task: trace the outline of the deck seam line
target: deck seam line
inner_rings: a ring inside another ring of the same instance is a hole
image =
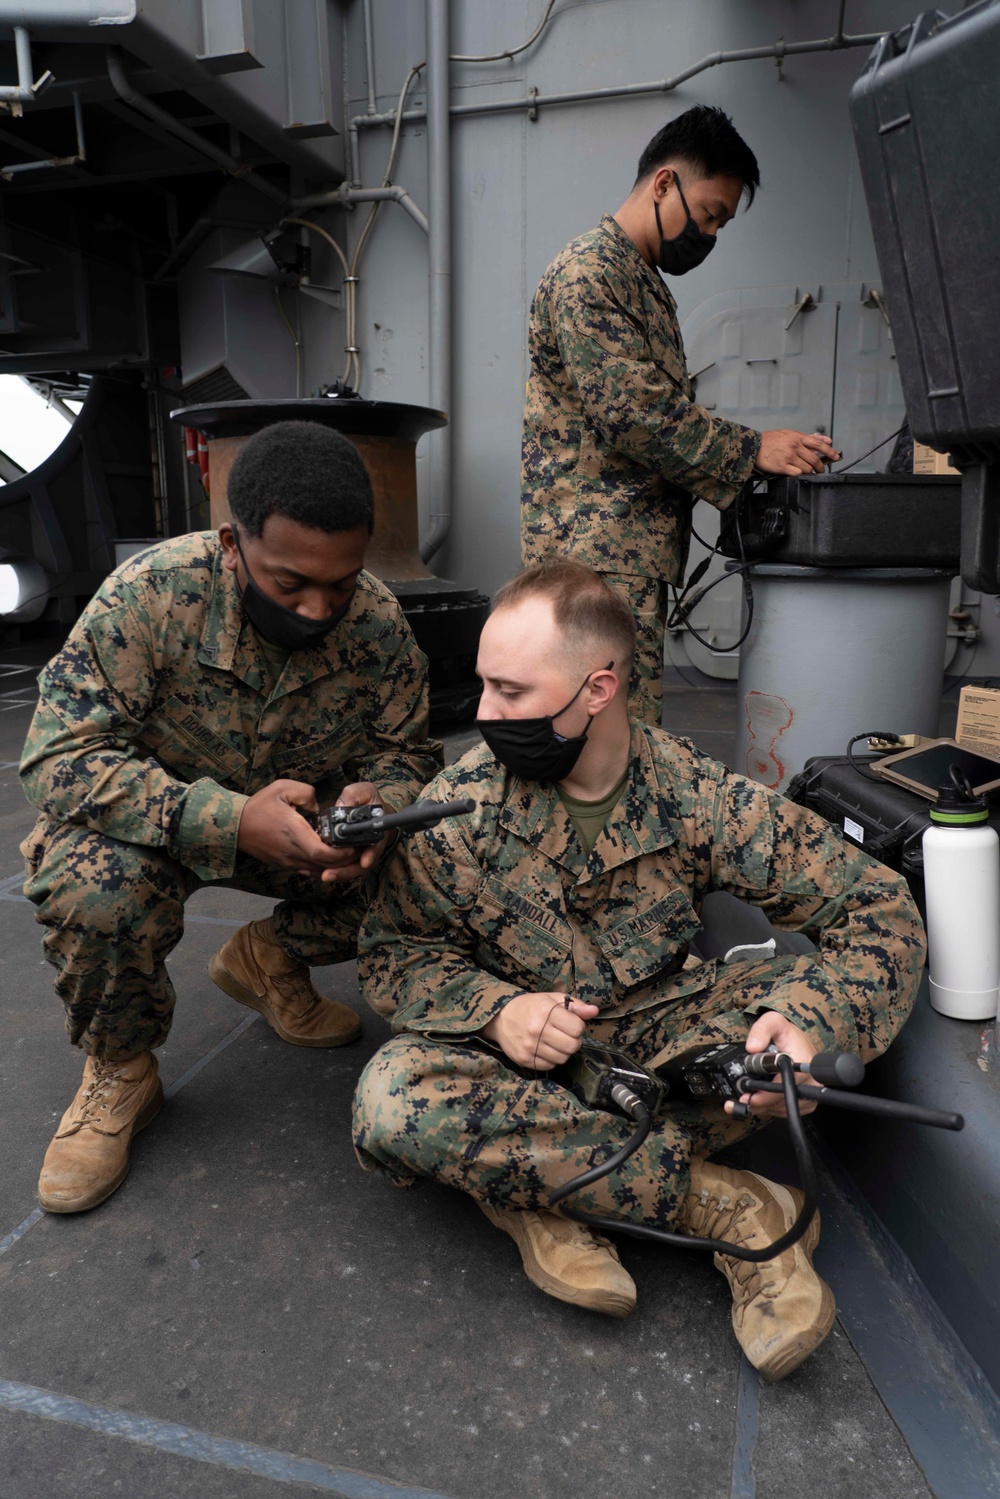
[[[4,1253],[23,1237],[44,1215],[44,1210],[40,1207],[36,1207],[26,1218],[2,1239],[0,1239],[0,1256]]]
[[[252,1012],[240,1021],[238,1025],[202,1057],[194,1063],[173,1083],[164,1091],[164,1099],[170,1099],[206,1066],[261,1018],[258,1012]]]
[[[349,1469],[341,1468],[255,1444],[218,1437],[184,1425],[107,1408],[31,1386],[0,1380],[0,1408],[80,1427],[170,1454],[287,1484],[306,1484],[344,1499],[447,1499],[438,1492]]]
[[[240,1021],[237,1026],[195,1063],[164,1091],[164,1099],[171,1098],[224,1050],[246,1032],[261,1017],[257,1012],[253,1012]],[[42,1208],[38,1207],[0,1241],[0,1256],[12,1247],[46,1216]]]
[[[737,1395],[736,1429],[734,1445],[730,1499],[756,1499],[756,1487],[753,1466],[759,1432],[760,1408],[760,1375],[743,1354],[740,1364]]]

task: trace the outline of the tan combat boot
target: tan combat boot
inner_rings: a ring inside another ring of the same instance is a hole
[[[261,1013],[279,1037],[292,1044],[314,1047],[335,1047],[354,1041],[361,1032],[361,1021],[349,1007],[324,997],[313,987],[308,966],[287,954],[275,937],[272,917],[244,925],[210,960],[208,973],[216,985],[231,997]]]
[[[833,1325],[836,1309],[832,1292],[815,1271],[810,1260],[820,1236],[819,1214],[815,1215],[801,1240],[774,1259],[756,1263],[716,1254],[713,1262],[728,1278],[733,1295],[732,1324],[736,1337],[748,1358],[766,1380],[778,1381],[793,1371],[821,1343]],[[700,1237],[720,1238],[752,1249],[762,1248],[784,1234],[792,1225],[802,1205],[803,1193],[768,1181],[755,1173],[738,1171],[696,1159],[691,1166],[691,1190],[681,1216],[680,1230]]]
[[[491,1222],[513,1238],[520,1252],[525,1272],[535,1286],[557,1299],[619,1318],[627,1317],[636,1305],[636,1287],[631,1277],[620,1263],[617,1252],[610,1241],[589,1227],[549,1211],[523,1211],[497,1208],[477,1199],[478,1205]]]
[[[155,1055],[147,1051],[125,1062],[102,1062],[88,1056],[82,1082],[47,1151],[39,1180],[39,1203],[47,1212],[64,1214],[80,1212],[100,1204],[118,1188],[129,1171],[129,1153],[132,1137],[152,1121],[163,1105],[163,1091]]]

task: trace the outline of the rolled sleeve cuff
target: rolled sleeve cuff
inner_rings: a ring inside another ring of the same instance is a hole
[[[728,509],[739,494],[743,486],[755,473],[763,434],[749,429],[737,428],[733,423],[734,428],[743,432],[752,439],[750,446],[752,451],[735,458],[718,475],[707,475],[702,484],[698,486],[698,497],[706,500],[720,511]]]
[[[859,1051],[859,1039],[851,1004],[842,985],[819,964],[804,959],[791,974],[777,982],[766,998],[754,1002],[743,1013],[754,1017],[772,1011],[782,1015],[819,1043],[819,1050]]]
[[[178,860],[200,878],[207,881],[231,878],[234,872],[238,846],[238,830],[243,810],[249,798],[225,789],[211,779],[203,778],[193,783],[187,790],[171,851]]]

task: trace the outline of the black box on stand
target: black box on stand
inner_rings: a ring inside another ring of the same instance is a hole
[[[724,556],[740,560],[767,560],[805,566],[856,567],[893,566],[948,568],[958,571],[961,540],[961,483],[958,476],[858,473],[828,474],[751,481],[722,516],[719,547]]]

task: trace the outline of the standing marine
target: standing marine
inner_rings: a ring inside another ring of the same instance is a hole
[[[472,797],[477,810],[402,841],[387,859],[358,944],[364,995],[396,1033],[365,1067],[354,1101],[354,1142],[362,1165],[406,1186],[425,1176],[470,1194],[492,1224],[513,1238],[530,1281],[552,1297],[620,1318],[636,1306],[636,1286],[608,1238],[548,1207],[552,1193],[626,1145],[632,1122],[581,1103],[557,1071],[587,1036],[655,1066],[693,1045],[737,1041],[756,1053],[773,1044],[799,1063],[828,1048],[850,1050],[868,1060],[886,1049],[912,1007],[924,957],[923,929],[903,879],[849,844],[825,821],[700,754],[693,745],[628,716],[624,690],[636,636],[631,611],[604,580],[572,559],[531,568],[503,588],[482,634],[477,667],[484,683],[479,723],[485,742],[438,776],[428,795]],[[790,1228],[802,1205],[798,1191],[712,1161],[715,1153],[785,1107],[763,1091],[749,1098],[750,1120],[732,1118],[732,1103],[668,1107],[624,1166],[572,1195],[567,1205],[593,1215],[764,1249]],[[748,1358],[770,1380],[785,1376],[813,1351],[834,1323],[834,1297],[811,1265],[820,1225],[815,1217],[800,1242],[760,1264],[718,1254],[715,1265],[730,1281],[734,1332]],[[703,905],[710,892],[724,892],[764,912],[787,951],[780,957],[716,963],[697,951]]]
[[[232,524],[158,543],[111,572],[40,679],[40,698],[24,750],[21,782],[40,816],[22,847],[27,867],[25,894],[35,903],[71,1042],[86,1053],[83,1080],[48,1149],[39,1181],[39,1202],[50,1212],[71,1213],[97,1206],[119,1186],[128,1171],[131,1138],[155,1117],[164,1101],[155,1052],[168,1036],[176,997],[165,963],[183,933],[184,902],[204,885],[223,885],[276,898],[273,915],[240,928],[211,960],[208,973],[227,995],[260,1012],[283,1041],[310,1047],[342,1046],[360,1034],[354,1011],[318,994],[309,967],[353,958],[371,871],[385,849],[330,849],[307,821],[326,802],[402,808],[441,764],[440,747],[427,739],[426,663],[390,590],[362,569],[374,513],[371,483],[360,454],[346,438],[314,423],[285,422],[266,429],[245,443],[227,482]]]
[[[658,726],[661,720],[663,651],[668,585],[681,581],[688,553],[693,502],[701,498],[724,511],[753,473],[796,475],[823,471],[825,461],[839,457],[827,436],[780,429],[761,433],[699,407],[685,357],[674,298],[662,276],[682,276],[702,263],[745,196],[750,205],[760,181],[757,160],[723,111],[699,105],[664,125],[642,153],[633,189],[621,209],[569,244],[546,269],[532,303],[529,327],[530,368],[522,437],[522,562],[528,566],[549,555],[572,555],[606,577],[633,609],[639,634],[629,702],[634,715]]]

